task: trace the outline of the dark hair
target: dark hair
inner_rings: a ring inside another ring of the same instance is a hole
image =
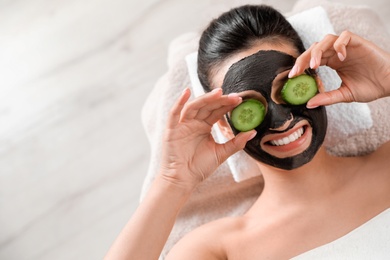
[[[198,73],[199,79],[206,93],[211,90],[211,84],[210,79],[214,69],[228,58],[236,53],[251,47],[260,40],[273,43],[292,43],[300,54],[305,51],[302,41],[295,30],[282,14],[270,6],[262,5],[245,5],[230,10],[224,13],[216,19],[212,20],[208,26],[203,32],[200,39],[198,53]]]

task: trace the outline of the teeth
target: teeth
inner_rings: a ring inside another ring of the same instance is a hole
[[[272,145],[278,146],[285,145],[289,144],[289,143],[293,142],[302,136],[303,132],[303,128],[301,128],[299,129],[290,135],[281,139],[277,140],[274,140],[270,141]]]

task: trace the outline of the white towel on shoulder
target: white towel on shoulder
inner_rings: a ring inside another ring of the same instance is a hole
[[[347,234],[329,243],[313,249],[302,254],[292,258],[291,260],[309,260],[313,259],[320,260],[329,260],[327,259],[338,260],[352,259],[356,260],[377,259],[389,259],[390,253],[390,208],[389,208]]]

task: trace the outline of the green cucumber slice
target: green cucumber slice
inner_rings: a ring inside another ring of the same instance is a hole
[[[249,99],[244,101],[234,109],[231,113],[231,121],[234,127],[238,130],[244,132],[249,131],[255,128],[262,123],[264,119],[266,110],[264,105],[260,101],[253,99]]]
[[[293,78],[288,79],[283,87],[281,91],[281,95],[284,101],[292,105],[301,105],[307,103],[309,99],[316,95],[318,91],[317,85],[315,79],[311,76],[304,74]]]

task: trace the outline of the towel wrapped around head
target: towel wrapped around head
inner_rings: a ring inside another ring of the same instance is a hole
[[[251,158],[243,152],[239,152],[224,163],[205,181],[196,189],[187,203],[180,213],[164,250],[162,256],[184,235],[198,226],[221,217],[242,215],[251,206],[261,193],[264,183],[258,168]],[[173,104],[185,87],[190,86],[194,89],[194,94],[200,95],[203,91],[195,86],[197,77],[194,71],[193,53],[197,51],[200,33],[195,32],[185,34],[179,37],[171,43],[168,55],[168,72],[160,78],[147,100],[142,112],[142,118],[146,133],[151,145],[151,156],[148,172],[145,178],[141,199],[149,188],[159,168],[162,136],[166,123],[168,113]],[[385,98],[367,104],[357,103],[339,104],[326,107],[329,118],[328,131],[324,145],[330,153],[341,156],[350,156],[370,153],[383,143],[390,139],[390,113],[386,112],[390,104],[390,98]],[[338,34],[347,29],[372,41],[386,50],[390,50],[390,41],[385,27],[373,11],[365,7],[347,6],[326,1],[301,0],[297,2],[292,14],[288,19],[302,38],[306,47],[319,40],[327,33],[334,33]],[[340,86],[340,80],[335,72],[328,68],[320,68],[319,73],[327,90]],[[212,133],[218,142],[225,142],[218,129],[214,127]],[[322,8],[308,9],[321,4]]]

